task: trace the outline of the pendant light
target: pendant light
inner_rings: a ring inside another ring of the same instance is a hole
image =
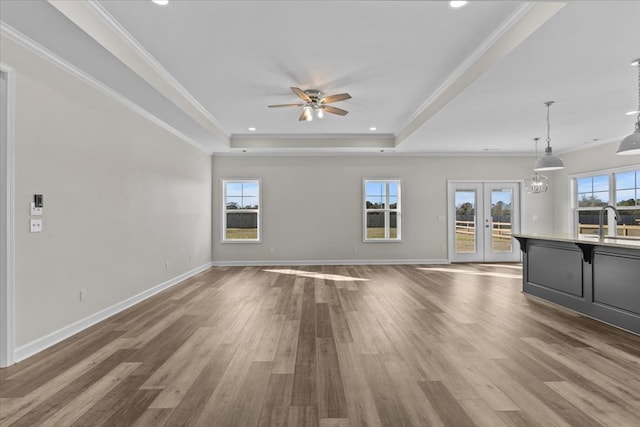
[[[635,130],[633,133],[622,140],[616,153],[616,154],[621,155],[627,155],[640,154],[640,58],[635,60],[630,65],[638,67],[638,101],[639,105],[638,109],[638,113],[635,126]]]
[[[543,193],[548,191],[549,183],[549,178],[545,176],[540,174],[534,170],[533,178],[525,179],[525,186],[526,192],[530,194],[534,194]],[[537,146],[539,138],[534,138],[535,146],[535,153],[537,159]]]
[[[534,167],[534,171],[546,171],[562,169],[564,168],[564,164],[560,158],[552,154],[552,149],[550,145],[551,140],[550,137],[550,122],[549,117],[550,111],[550,107],[555,101],[549,101],[544,103],[547,108],[547,146],[545,150],[545,154],[537,160]]]

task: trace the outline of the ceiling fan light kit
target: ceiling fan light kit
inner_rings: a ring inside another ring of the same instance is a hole
[[[542,157],[538,158],[536,162],[533,170],[537,172],[542,171],[548,171],[562,169],[565,167],[563,161],[552,153],[552,149],[550,145],[551,140],[550,137],[550,122],[549,117],[550,107],[555,101],[550,101],[543,103],[547,108],[547,146],[545,149],[545,153]]]
[[[279,104],[269,105],[268,108],[293,107],[304,107],[299,117],[299,121],[313,121],[313,115],[320,119],[324,117],[324,112],[344,116],[348,114],[348,111],[328,104],[351,99],[351,95],[347,93],[343,93],[334,95],[324,96],[320,91],[313,89],[302,90],[296,87],[289,88],[305,103]]]
[[[638,104],[637,117],[635,125],[635,130],[633,133],[622,140],[617,151],[617,155],[636,155],[640,154],[640,58],[632,61],[631,65],[638,67]]]

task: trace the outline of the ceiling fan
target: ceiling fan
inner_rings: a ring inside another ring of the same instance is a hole
[[[314,112],[318,118],[322,118],[325,111],[329,113],[345,116],[349,112],[347,111],[327,104],[350,99],[351,95],[347,93],[343,93],[334,95],[324,96],[320,91],[312,89],[302,90],[296,87],[291,87],[291,90],[305,103],[278,104],[268,106],[269,108],[292,107],[304,107],[299,117],[299,121],[312,121]]]

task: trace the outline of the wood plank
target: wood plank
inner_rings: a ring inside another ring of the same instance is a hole
[[[318,413],[320,418],[347,418],[347,407],[345,397],[345,392],[335,343],[332,338],[319,338],[316,340],[317,350],[317,385]]]
[[[298,338],[292,395],[291,406],[310,406],[316,404],[316,365],[315,308],[313,283],[309,282],[304,285],[304,296],[302,314]]]

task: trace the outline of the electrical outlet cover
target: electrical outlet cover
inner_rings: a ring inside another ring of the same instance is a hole
[[[42,231],[42,220],[40,219],[31,219],[30,222],[30,232],[35,233],[43,232]]]
[[[31,201],[30,206],[30,212],[31,216],[41,216],[42,214],[42,207],[35,207],[35,203]]]

